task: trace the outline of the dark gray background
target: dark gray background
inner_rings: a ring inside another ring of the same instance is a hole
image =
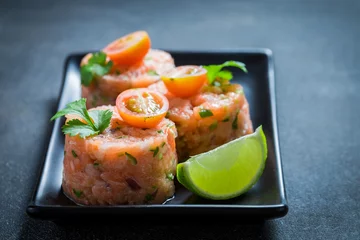
[[[0,239],[227,239],[359,239],[360,235],[360,158],[359,128],[360,116],[360,59],[360,1],[345,0],[341,1],[297,1],[293,0],[259,1],[135,1],[53,1],[2,1],[0,3],[0,134],[1,138],[0,197]],[[273,49],[276,67],[277,101],[280,142],[286,188],[289,204],[289,212],[285,217],[260,224],[252,224],[185,226],[171,224],[171,219],[164,219],[163,223],[148,225],[135,224],[126,227],[101,225],[95,227],[75,225],[71,227],[30,219],[25,212],[43,160],[42,156],[48,140],[49,120],[55,108],[60,88],[64,60],[68,53],[98,49],[108,42],[124,34],[139,29],[146,29],[151,36],[154,48],[162,48],[178,50],[226,49],[250,47],[264,47]]]

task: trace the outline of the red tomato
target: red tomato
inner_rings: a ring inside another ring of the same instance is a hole
[[[166,97],[160,93],[150,90],[146,88],[137,88],[133,89],[129,89],[119,94],[116,100],[116,108],[119,114],[125,122],[132,126],[142,128],[153,128],[161,122],[165,116],[169,108],[169,103]]]
[[[142,60],[151,48],[151,41],[149,36],[146,31],[138,31],[131,33],[120,38],[107,45],[103,50],[107,55],[114,63],[116,65],[122,65],[126,66],[134,64]]]

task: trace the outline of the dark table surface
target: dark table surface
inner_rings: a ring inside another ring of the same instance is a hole
[[[360,121],[360,45],[360,0],[329,1],[310,0],[304,1],[286,0],[264,1],[116,1],[112,3],[105,1],[1,1],[0,3],[0,132],[1,136],[0,201],[0,239],[220,239],[360,239],[360,233],[360,129],[358,125]],[[110,225],[89,226],[76,224],[69,226],[29,218],[25,211],[33,190],[43,159],[44,149],[48,143],[49,119],[55,111],[60,88],[64,60],[68,53],[98,49],[108,42],[124,34],[139,29],[146,29],[151,36],[154,48],[181,50],[228,49],[250,47],[265,47],[273,50],[276,68],[276,92],[281,152],[289,210],[285,217],[258,224],[227,224],[177,225],[166,219],[158,224],[131,224],[125,227]]]

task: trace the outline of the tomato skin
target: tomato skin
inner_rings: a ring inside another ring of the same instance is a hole
[[[187,65],[183,66],[179,66],[167,72],[162,74],[161,78],[169,92],[179,97],[184,98],[190,97],[196,95],[207,81],[207,70],[199,66],[193,65]],[[191,73],[187,74],[188,71],[195,71],[195,73]]]
[[[106,46],[103,50],[107,55],[114,63],[114,65],[125,66],[129,66],[137,63],[141,61],[149,51],[151,47],[151,39],[146,31],[137,31],[128,34],[117,39]]]
[[[133,89],[129,89],[119,94],[116,100],[116,108],[115,108],[123,120],[130,125],[135,127],[144,128],[151,128],[155,127],[164,119],[169,108],[169,103],[166,97],[160,93],[150,90],[146,88],[135,88]],[[151,95],[160,106],[160,108],[155,112],[151,113],[147,113],[135,112],[128,109],[127,104],[130,99],[135,96],[135,97],[145,93]]]

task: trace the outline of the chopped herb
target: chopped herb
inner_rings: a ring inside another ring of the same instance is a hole
[[[149,202],[153,200],[154,198],[153,194],[146,194],[145,198],[145,202]]]
[[[231,80],[233,76],[231,72],[226,70],[221,70],[225,67],[236,67],[247,73],[247,70],[245,64],[241,62],[235,61],[227,61],[222,64],[216,65],[211,65],[203,66],[207,71],[207,76],[209,84],[213,85],[218,84],[213,82],[216,80]],[[221,86],[221,82],[219,82],[220,84]]]
[[[79,190],[73,189],[74,194],[79,198],[82,196],[83,192]]]
[[[74,158],[77,158],[78,156],[74,150],[72,150],[72,154]]]
[[[158,145],[155,149],[150,149],[151,152],[153,152],[153,157],[154,157],[158,154],[159,150],[159,149]]]
[[[161,130],[156,131],[159,133],[165,133]]]
[[[112,111],[108,110],[99,110],[87,111],[86,106],[86,98],[82,98],[67,104],[65,108],[57,112],[51,119],[52,120],[59,118],[68,114],[73,114],[82,118],[86,123],[77,119],[73,119],[67,122],[62,128],[63,133],[72,136],[78,135],[83,138],[90,136],[96,135],[102,132],[109,126],[112,115]]]
[[[81,75],[81,83],[85,86],[89,86],[94,79],[94,78],[105,75],[105,74],[109,73],[110,70],[113,65],[113,61],[106,61],[106,55],[105,53],[100,51],[100,52],[93,53],[91,57],[89,59],[87,64],[82,66],[81,67],[80,71]]]
[[[238,130],[238,121],[237,123],[238,118],[238,114],[237,112],[234,120],[232,123],[232,129],[236,130],[237,128]]]
[[[199,112],[200,117],[203,118],[209,117],[214,115],[213,114],[211,110],[205,109],[201,109]]]
[[[155,196],[157,195],[158,189],[156,186],[152,186],[152,189],[154,189],[153,193],[150,193],[146,194],[144,201],[147,203],[153,200],[154,200]]]
[[[119,70],[115,70],[115,74],[118,75],[122,74],[121,73]]]
[[[118,139],[126,138],[127,136],[126,135],[122,135],[122,136],[115,137]]]
[[[170,78],[170,81],[174,81],[175,79],[174,78]]]
[[[171,117],[170,116],[170,112],[168,111],[165,116],[167,118]]]
[[[66,151],[64,151],[64,155],[66,155]]]
[[[231,119],[230,118],[229,116],[225,118],[221,121],[223,122],[227,122]]]
[[[146,73],[148,73],[148,75],[154,76],[158,76],[159,74],[154,70],[150,70]]]
[[[98,167],[100,164],[101,163],[95,162],[92,164],[96,167]]]
[[[158,159],[161,160],[163,159],[163,154],[161,153],[159,153]]]
[[[209,126],[209,130],[211,130],[211,131],[216,129],[218,125],[218,122],[217,121],[213,123]]]
[[[173,173],[167,173],[166,176],[166,178],[172,181],[173,179],[174,181],[174,177]]]
[[[163,142],[161,146],[162,147],[166,146],[165,145],[165,142]]]
[[[130,154],[126,152],[125,151],[126,158],[132,163],[130,164],[137,165],[137,161],[135,157]]]

